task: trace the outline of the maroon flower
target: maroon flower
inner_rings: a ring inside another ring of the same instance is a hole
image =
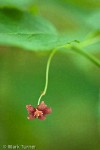
[[[51,113],[52,111],[52,109],[48,107],[47,106],[44,102],[43,100],[37,107],[38,108],[35,108],[31,105],[26,105],[26,108],[28,112],[28,117],[26,117],[30,120],[34,120],[33,119],[37,118],[41,120],[45,120],[46,119],[46,115]]]

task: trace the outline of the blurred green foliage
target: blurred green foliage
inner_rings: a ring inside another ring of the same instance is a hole
[[[14,1],[10,0],[4,0],[6,1],[0,0],[0,7],[2,8],[6,7],[11,8],[17,8],[23,10],[27,9],[31,7],[31,5],[34,5],[35,4],[35,0],[12,0]]]
[[[57,52],[52,61],[50,68],[49,81],[49,85],[47,93],[43,99],[48,106],[52,107],[53,111],[52,115],[48,115],[46,121],[35,120],[31,121],[27,120],[27,112],[25,107],[28,103],[36,106],[40,94],[43,89],[45,81],[45,72],[46,64],[52,45],[55,47],[55,41],[59,44],[63,44],[63,41],[55,40],[53,39],[57,39],[51,35],[51,38],[47,38],[47,35],[44,36],[45,43],[43,43],[43,38],[36,39],[36,35],[27,45],[27,36],[23,38],[24,40],[23,46],[17,45],[24,48],[23,49],[16,47],[16,43],[12,44],[14,46],[12,47],[5,44],[11,38],[10,42],[19,40],[20,44],[23,42],[22,38],[14,33],[27,33],[31,34],[44,33],[48,33],[52,32],[54,34],[57,32],[55,28],[56,27],[60,33],[66,35],[67,42],[69,42],[73,39],[79,39],[81,42],[85,39],[91,40],[92,39],[96,39],[97,43],[87,46],[86,50],[94,54],[100,60],[100,45],[99,41],[100,37],[99,14],[100,1],[98,0],[93,1],[87,0],[51,0],[35,1],[30,0],[22,1],[13,0],[15,1],[5,0],[7,1],[0,0],[1,11],[7,10],[11,13],[4,13],[4,17],[0,12],[0,39],[2,41],[0,48],[0,119],[0,150],[2,150],[2,145],[36,145],[36,149],[43,150],[48,150],[52,149],[57,150],[98,150],[100,149],[100,144],[99,140],[100,134],[100,69],[84,58],[73,53],[70,51],[64,52],[67,50]],[[22,20],[17,20],[17,27],[13,21],[18,17],[22,18]],[[41,45],[43,51],[40,53]],[[39,10],[34,15],[35,10]],[[12,16],[12,20],[8,16],[10,15]],[[29,45],[32,51],[26,51],[30,49]],[[9,32],[13,34],[9,36]],[[14,14],[18,14],[19,11],[19,16]],[[58,40],[58,33],[57,38]]]

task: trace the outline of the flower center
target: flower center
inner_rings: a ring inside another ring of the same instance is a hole
[[[35,117],[39,117],[39,116],[43,115],[43,112],[38,110],[37,108],[34,114]]]

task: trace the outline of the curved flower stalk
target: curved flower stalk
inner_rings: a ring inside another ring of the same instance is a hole
[[[48,82],[49,70],[50,65],[52,57],[53,57],[57,49],[54,49],[51,53],[48,59],[46,69],[46,79],[44,89],[40,96],[38,100],[38,104],[36,108],[35,108],[31,105],[26,105],[26,108],[28,112],[28,117],[26,117],[30,120],[34,120],[33,119],[37,118],[41,120],[45,120],[46,119],[46,115],[49,114],[53,113],[52,112],[52,110],[49,106],[48,108],[47,106],[44,102],[43,100],[40,104],[40,102],[41,98],[46,94],[48,86]]]
[[[60,47],[53,49],[53,50],[50,55],[47,62],[46,71],[46,77],[44,89],[40,96],[38,100],[38,104],[36,108],[35,108],[31,105],[26,105],[26,108],[28,112],[28,117],[26,117],[30,120],[34,120],[33,119],[37,118],[41,120],[45,120],[46,119],[46,115],[49,114],[51,114],[52,110],[49,106],[48,108],[47,106],[44,102],[43,100],[40,104],[40,102],[42,97],[46,94],[48,86],[48,84],[49,71],[51,60],[54,55],[57,49],[58,50],[60,48],[68,48],[80,54],[88,59],[100,68],[100,61],[92,55],[89,53],[82,50],[81,51],[81,46],[77,46],[70,43],[68,43]]]

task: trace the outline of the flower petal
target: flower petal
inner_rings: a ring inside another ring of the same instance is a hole
[[[38,119],[43,120],[45,120],[47,118],[43,115],[42,115],[38,117]]]
[[[35,108],[31,105],[26,105],[26,108],[29,113],[34,112],[35,112]]]
[[[28,114],[30,115],[26,118],[30,120],[36,119],[35,118],[35,116],[31,114]]]
[[[51,114],[52,113],[52,109],[48,107],[47,108],[43,110],[43,114]]]
[[[41,111],[47,108],[47,106],[44,102],[43,100],[37,107],[37,109]]]

